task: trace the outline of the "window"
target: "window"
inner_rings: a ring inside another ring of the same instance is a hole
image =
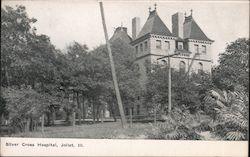
[[[165,41],[166,49],[169,50],[170,50],[170,42],[169,41]]]
[[[184,61],[181,61],[180,64],[180,72],[184,73],[186,69],[186,65]]]
[[[195,43],[194,48],[195,53],[199,53],[199,45],[196,45]]]
[[[162,45],[161,47],[161,40],[156,40],[156,47],[157,49],[161,49]]]
[[[178,42],[178,47],[177,48],[181,50],[183,49],[183,43],[182,42]]]
[[[202,45],[202,53],[206,53],[206,46],[204,45]]]
[[[144,43],[144,50],[147,51],[148,47],[148,45],[147,41],[145,42]]]
[[[140,44],[140,52],[143,52],[143,44]]]
[[[203,71],[203,65],[200,61],[199,64],[198,73],[204,72]]]
[[[136,54],[138,54],[138,46],[136,46]]]

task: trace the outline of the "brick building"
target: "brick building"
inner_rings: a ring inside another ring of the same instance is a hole
[[[140,26],[140,18],[136,17],[132,19],[132,40],[127,33],[127,28],[123,27],[118,27],[115,32],[111,40],[118,38],[122,39],[126,42],[130,42],[130,44],[134,47],[136,55],[135,63],[137,66],[141,74],[140,79],[141,85],[145,84],[147,77],[147,73],[151,71],[150,66],[152,64],[158,63],[159,64],[167,64],[167,58],[165,58],[160,60],[158,59],[166,55],[177,54],[171,57],[171,68],[177,70],[181,70],[185,72],[189,71],[190,73],[195,72],[203,71],[211,74],[212,62],[212,58],[211,45],[213,42],[213,40],[209,39],[202,30],[199,26],[194,19],[192,13],[192,9],[189,17],[185,14],[178,12],[172,15],[172,33],[166,26],[159,16],[157,12],[156,5],[153,11],[149,10],[149,15],[145,23],[141,29]]]

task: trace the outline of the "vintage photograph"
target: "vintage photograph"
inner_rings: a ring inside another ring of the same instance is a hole
[[[248,141],[249,105],[249,1],[113,1],[107,0],[101,1],[91,0],[87,1],[73,0],[69,1],[57,0],[49,1],[1,0],[1,81],[0,114],[0,137],[101,139],[186,140],[219,141]]]

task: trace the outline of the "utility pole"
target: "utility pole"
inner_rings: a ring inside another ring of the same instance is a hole
[[[168,111],[169,116],[171,111],[172,106],[171,93],[171,68],[170,59],[170,55],[168,58],[168,101],[169,99],[168,104],[169,102]]]
[[[101,14],[102,18],[102,21],[105,37],[107,47],[110,60],[111,67],[111,71],[113,80],[114,88],[115,88],[116,96],[118,104],[118,106],[121,118],[122,127],[125,128],[127,124],[125,117],[125,116],[124,112],[121,98],[120,94],[117,80],[116,73],[114,65],[113,58],[110,45],[109,40],[109,39],[106,26],[104,13],[103,4],[104,3],[100,2],[99,1]]]
[[[170,57],[177,55],[179,55],[179,53],[175,53],[173,54],[169,54],[165,56],[161,57],[156,60],[159,60],[164,58],[168,58],[168,113],[170,116],[172,106],[171,93],[171,87],[172,89],[171,85],[172,87],[171,82],[171,62]]]
[[[170,57],[181,54],[179,53],[175,53],[173,54],[169,54],[165,56],[161,57],[156,60],[159,60],[164,58],[168,58],[168,114],[170,114],[172,106],[171,93],[171,66]],[[189,64],[188,69],[186,73],[186,76],[188,76],[192,65],[194,60],[197,55],[199,55],[199,53],[195,53],[193,57],[192,58],[190,65]]]

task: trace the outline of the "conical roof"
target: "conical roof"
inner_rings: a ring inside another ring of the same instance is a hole
[[[184,39],[193,39],[207,41],[214,41],[210,39],[209,39],[201,29],[195,21],[192,16],[191,14],[190,16],[186,17],[184,23]]]
[[[160,18],[157,13],[155,9],[154,11],[150,11],[149,17],[148,18],[146,22],[142,28],[140,32],[137,37],[138,38],[140,38],[148,34],[152,34],[168,36],[173,36],[172,34],[167,27]]]
[[[113,35],[110,39],[110,42],[112,42],[118,39],[119,39],[129,44],[132,40],[132,39],[127,33],[127,28],[125,27],[117,27]]]

